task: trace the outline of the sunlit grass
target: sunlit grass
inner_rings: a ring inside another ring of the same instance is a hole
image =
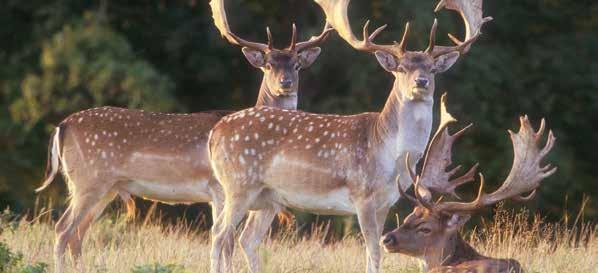
[[[524,266],[527,272],[598,272],[598,242],[596,238],[596,225],[591,223],[551,224],[542,222],[541,217],[530,217],[527,212],[514,213],[499,211],[493,221],[463,235],[483,254],[488,256],[518,259]],[[103,219],[95,224],[85,240],[83,261],[88,272],[117,273],[130,272],[135,266],[158,263],[180,265],[190,272],[209,272],[209,236],[207,232],[197,232],[186,225],[161,225],[158,220],[143,224],[128,224],[123,220]],[[363,272],[365,267],[365,251],[363,242],[358,235],[349,236],[335,243],[324,243],[325,227],[320,227],[309,237],[298,238],[295,232],[286,232],[273,236],[264,243],[260,250],[263,272],[276,273],[310,272],[333,273]],[[21,220],[17,222],[4,222],[0,240],[5,242],[14,251],[23,252],[25,261],[30,263],[43,262],[53,266],[52,250],[54,239],[53,227],[43,221],[29,221]],[[399,255],[383,254],[382,272],[421,272],[421,264],[415,259]],[[237,249],[234,261],[237,272],[248,272],[241,254]]]

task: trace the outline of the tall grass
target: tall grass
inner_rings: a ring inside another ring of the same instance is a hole
[[[557,273],[566,272],[598,272],[598,242],[596,238],[597,226],[592,223],[576,222],[546,223],[539,217],[524,211],[513,213],[499,208],[492,222],[482,224],[477,228],[464,234],[465,238],[469,241],[483,254],[488,256],[518,259],[524,266],[527,272]],[[197,232],[185,223],[170,225],[163,224],[158,220],[148,221],[144,224],[130,224],[122,219],[105,217],[95,224],[87,235],[84,247],[83,262],[88,273],[125,273],[140,265],[157,264],[182,266],[189,272],[209,272],[209,236],[207,232]],[[296,273],[303,272],[340,273],[363,272],[365,265],[365,251],[363,241],[358,234],[348,236],[336,242],[325,241],[328,231],[326,224],[314,228],[309,236],[299,237],[296,232],[282,232],[270,236],[260,249],[263,272],[272,273]],[[42,262],[53,266],[52,249],[54,241],[53,226],[41,217],[17,220],[0,218],[0,241],[5,242],[13,251],[24,253],[24,261],[31,263]],[[420,262],[416,259],[394,254],[383,254],[382,272],[404,273],[421,272]],[[236,250],[234,262],[238,272],[248,272],[240,251]]]

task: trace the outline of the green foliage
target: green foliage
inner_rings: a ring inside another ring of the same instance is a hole
[[[132,273],[187,273],[190,271],[185,270],[184,267],[178,265],[172,264],[163,265],[156,263],[155,264],[149,265],[136,266],[132,269]]]
[[[0,242],[0,273],[45,273],[47,268],[47,264],[43,263],[37,263],[32,265],[28,265],[24,263],[23,258],[23,254],[19,253],[13,253],[4,242]]]
[[[6,152],[0,156],[0,201],[12,203],[18,199],[31,200],[31,191],[39,180],[43,165],[43,156],[37,152],[45,146],[47,137],[53,126],[69,114],[87,108],[105,105],[110,105],[159,111],[169,111],[174,109],[175,101],[172,93],[175,86],[171,80],[134,52],[126,37],[112,29],[101,14],[90,12],[85,12],[70,23],[66,23],[59,31],[40,43],[39,68],[32,65],[21,76],[0,80],[0,86],[4,87],[0,102],[2,108],[0,118],[0,148]],[[23,203],[19,201],[16,205],[31,206],[32,202]],[[10,195],[6,198],[1,197],[3,193]],[[22,181],[27,181],[24,187]]]
[[[40,60],[41,73],[28,73],[21,84],[22,96],[14,101],[10,108],[13,119],[24,124],[30,128],[49,117],[71,113],[85,106],[119,105],[134,108],[145,106],[149,110],[173,110],[174,100],[169,96],[174,84],[167,77],[162,75],[149,64],[135,55],[125,37],[115,32],[102,22],[101,17],[93,13],[86,13],[80,23],[73,25],[65,25],[62,30],[43,44]]]

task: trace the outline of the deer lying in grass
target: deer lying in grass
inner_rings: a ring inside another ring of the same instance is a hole
[[[473,180],[477,165],[464,175],[455,179],[450,178],[461,167],[459,166],[450,171],[445,171],[451,163],[451,150],[453,142],[464,133],[464,129],[450,136],[448,132],[448,124],[454,120],[450,115],[445,114],[438,130],[430,144],[420,176],[412,177],[415,182],[414,197],[406,195],[399,184],[401,193],[416,205],[413,212],[407,216],[401,226],[385,235],[380,242],[387,252],[404,254],[424,259],[429,272],[439,273],[443,272],[464,273],[523,273],[520,263],[512,259],[496,259],[483,256],[462,239],[458,231],[470,218],[470,214],[486,206],[492,205],[502,200],[511,199],[522,201],[532,199],[542,180],[557,171],[550,165],[540,166],[543,159],[549,152],[553,146],[555,138],[550,130],[546,144],[541,150],[538,146],[544,132],[545,121],[542,120],[539,131],[535,132],[526,116],[520,118],[520,129],[517,134],[509,131],[514,149],[514,159],[511,171],[499,189],[488,195],[483,192],[484,178],[480,173],[480,186],[477,198],[470,203],[454,202],[431,202],[431,191],[456,196],[454,191],[456,187]],[[531,191],[527,197],[521,195]]]
[[[53,133],[49,145],[48,166],[45,182],[36,192],[42,191],[50,185],[60,169],[66,179],[71,198],[67,209],[56,224],[55,273],[63,272],[63,257],[67,244],[76,265],[81,253],[82,239],[91,224],[118,194],[126,201],[129,214],[134,214],[135,208],[131,195],[167,203],[186,203],[211,202],[213,218],[218,215],[223,205],[223,193],[212,174],[207,155],[207,144],[208,133],[214,124],[231,111],[217,111],[183,114],[156,113],[112,107],[102,107],[82,111],[71,115],[60,123]],[[321,50],[317,45],[324,41],[332,29],[328,27],[317,37],[305,42],[296,42],[296,31],[294,27],[290,46],[286,49],[273,49],[270,31],[267,44],[246,41],[233,34],[228,26],[222,0],[215,0],[211,2],[215,22],[224,37],[233,44],[240,46],[249,63],[265,72],[256,105],[297,109],[298,72],[314,63]]]

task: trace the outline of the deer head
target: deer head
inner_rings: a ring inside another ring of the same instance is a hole
[[[286,49],[275,49],[273,46],[272,36],[269,27],[266,28],[268,42],[266,44],[244,40],[236,35],[230,30],[226,17],[223,0],[212,0],[210,4],[212,8],[214,21],[222,36],[230,43],[242,47],[242,52],[251,65],[264,71],[264,82],[272,96],[296,96],[298,88],[298,74],[299,70],[309,67],[316,59],[322,50],[317,46],[325,40],[332,29],[326,24],[321,34],[307,41],[301,42],[297,42],[297,33],[295,25],[292,26],[292,36],[290,44]]]
[[[380,65],[387,71],[393,74],[397,80],[398,88],[403,94],[397,94],[411,100],[420,100],[431,97],[435,88],[434,75],[447,71],[457,60],[461,54],[465,54],[469,49],[471,44],[479,37],[483,23],[490,21],[490,17],[482,18],[482,0],[469,1],[462,4],[459,0],[449,0],[443,1],[437,6],[436,11],[443,7],[460,11],[464,19],[467,31],[465,41],[462,42],[450,35],[449,35],[457,45],[453,46],[435,46],[435,37],[437,26],[437,20],[435,20],[431,30],[428,47],[423,51],[408,51],[406,42],[409,31],[409,23],[406,24],[404,33],[400,42],[389,45],[375,44],[373,40],[387,25],[380,26],[370,36],[368,30],[369,21],[363,26],[363,40],[358,40],[351,30],[347,14],[347,10],[350,0],[315,0],[322,8],[326,14],[328,22],[336,29],[340,36],[353,47],[358,50],[374,53]],[[458,5],[452,4],[458,1]]]
[[[443,108],[440,126],[429,145],[420,176],[412,173],[415,197],[407,195],[399,184],[399,192],[416,205],[413,212],[405,218],[404,223],[398,228],[384,236],[381,243],[387,252],[396,252],[418,257],[443,256],[442,252],[455,240],[451,240],[458,231],[470,218],[470,214],[485,207],[490,206],[502,200],[511,199],[522,201],[530,200],[534,195],[542,180],[555,172],[556,168],[549,164],[541,168],[541,163],[543,159],[553,147],[555,140],[553,133],[549,131],[545,146],[540,149],[539,143],[544,133],[545,123],[542,119],[539,131],[534,131],[526,115],[520,118],[520,129],[518,133],[509,132],[513,144],[514,154],[514,161],[509,175],[497,190],[489,194],[483,194],[484,177],[480,174],[480,186],[477,198],[471,202],[431,202],[431,192],[456,196],[454,191],[457,186],[474,180],[477,164],[462,176],[451,180],[451,177],[459,170],[460,166],[446,172],[451,163],[451,147],[454,142],[468,127],[452,135],[448,133],[448,124],[456,120]],[[530,195],[524,196],[529,191]]]

